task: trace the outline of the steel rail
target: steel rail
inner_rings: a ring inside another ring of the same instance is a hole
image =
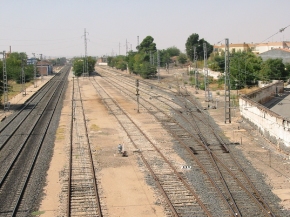
[[[97,202],[99,216],[101,217],[103,216],[101,208],[101,204],[100,203],[98,190],[97,186],[96,177],[94,166],[92,153],[90,145],[91,144],[90,141],[88,133],[88,129],[87,128],[84,109],[83,105],[81,92],[79,82],[79,81],[77,78],[79,92],[80,94],[80,100],[82,108],[83,120],[85,124],[84,124],[86,135],[85,133],[88,146],[90,160],[91,170],[93,177],[93,181],[94,191],[96,195],[96,204]]]
[[[178,177],[180,180],[184,185],[194,196],[200,206],[208,216],[212,216],[212,215],[205,206],[196,193],[191,187],[178,172],[175,168],[154,144],[140,128],[125,112],[118,104],[115,100],[110,97],[114,103],[126,116],[136,127],[141,133],[151,144],[164,160],[170,167]],[[139,149],[138,148],[135,143],[131,138],[127,130],[123,125],[118,119],[112,110],[111,111],[111,112],[116,118],[122,127],[125,131],[132,142],[133,145],[134,143],[135,148]],[[166,196],[165,198],[167,202],[169,202],[168,206],[169,205],[172,209],[173,207],[173,213],[177,214],[177,213],[174,207],[169,200],[170,199]],[[143,157],[141,158],[147,162],[146,165],[150,166],[146,159]],[[105,93],[109,96],[109,94],[99,85]],[[160,190],[166,194],[162,187]],[[154,175],[154,172],[150,168],[150,172],[153,172]],[[154,180],[158,182],[160,181],[157,179]],[[158,184],[159,188],[161,186],[160,183]],[[153,175],[154,178],[156,178],[156,177],[157,176]],[[140,153],[141,156],[144,156],[142,155],[144,154]],[[95,87],[98,92],[99,92],[96,87]],[[108,105],[106,106],[110,109]],[[93,80],[97,83],[95,80],[95,79]]]
[[[34,93],[28,100],[29,101],[26,101],[18,112],[13,114],[13,117],[0,129],[0,133],[6,129],[13,121],[15,119],[19,116],[19,114],[25,110],[30,104],[33,100],[41,94],[43,94],[43,97],[39,100],[37,104],[35,104],[31,110],[25,118],[28,116],[29,116],[30,113],[38,104],[44,96],[43,91],[43,89],[48,88],[46,92],[48,92],[50,89],[49,85],[51,85],[52,81],[53,83],[55,77],[51,79]],[[20,126],[22,122],[21,120],[21,123],[19,123]],[[1,151],[2,147],[2,145],[0,148]]]
[[[260,196],[259,200],[256,200],[261,208],[266,214],[267,212],[267,215],[273,216],[271,209],[270,209],[264,201],[263,199],[260,203],[260,201],[262,197]],[[212,154],[213,154],[211,150],[210,150],[206,144],[204,144],[204,147],[206,147],[210,153],[212,161],[213,161],[217,168],[218,168],[218,167],[215,162],[213,158],[212,160]],[[254,195],[250,194],[252,193],[248,191],[240,181],[239,184],[240,185],[242,185],[243,189],[245,189],[246,192],[250,193],[249,195],[252,197]],[[252,187],[255,192],[256,190],[256,189],[253,185],[249,178],[248,179],[249,183],[250,181],[251,187]],[[205,139],[204,138],[202,139],[204,143],[206,143]],[[224,148],[229,151],[227,147],[225,145]],[[244,174],[242,175],[246,176],[248,175]],[[262,202],[262,204],[264,205],[260,206]],[[167,105],[171,107],[171,106],[167,104]],[[219,170],[220,176],[221,174]],[[146,101],[149,103],[151,102]],[[154,106],[153,104],[150,105]],[[217,158],[217,156],[214,157]],[[182,117],[184,118],[183,115]],[[243,169],[242,171],[244,172]],[[223,177],[222,179],[224,180]],[[193,134],[192,136],[194,136]],[[256,197],[255,199],[257,199]]]
[[[43,136],[41,140],[38,145],[37,150],[34,155],[33,160],[30,167],[27,175],[24,181],[24,183],[19,195],[16,201],[16,204],[12,212],[12,217],[15,217],[17,213],[19,207],[23,196],[28,183],[33,170],[38,157],[40,151],[44,140],[45,140],[46,136]],[[45,128],[45,134],[46,134],[48,130],[54,114],[56,109],[56,107],[55,107],[47,124]],[[57,105],[61,97],[64,90],[65,85],[65,81],[61,87],[61,91],[59,95],[58,96],[56,105]],[[55,88],[53,96],[50,98],[52,99],[56,92],[56,90]],[[34,128],[36,126],[35,124]],[[43,115],[42,113],[41,116]]]
[[[209,155],[211,160],[216,168],[217,171],[224,186],[226,190],[227,196],[228,194],[229,199],[225,198],[224,194],[221,191],[213,179],[210,175],[206,170],[200,161],[195,157],[197,156],[192,155],[192,150],[186,145],[185,145],[181,139],[179,139],[178,135],[172,131],[170,132],[174,134],[175,139],[177,139],[180,143],[190,154],[208,177],[208,178],[212,184],[216,189],[220,195],[224,200],[225,203],[228,204],[229,209],[232,211],[232,215],[235,216],[242,216],[239,209],[236,204],[234,199],[226,183],[213,159],[211,155]],[[145,101],[168,117],[168,115],[157,107],[157,106],[150,102],[144,99],[143,100]],[[166,104],[176,111],[177,110],[173,108],[168,104],[167,103],[160,100],[162,102]],[[153,111],[147,110],[154,116],[155,116],[154,113],[151,112]],[[187,130],[182,127],[182,126],[177,123],[182,129]],[[167,128],[169,127],[164,126]],[[231,201],[231,205],[230,203]]]
[[[27,135],[28,135],[24,141],[20,146],[20,147],[17,152],[17,153],[11,161],[12,162],[4,174],[4,175],[0,181],[0,189],[5,181],[14,165],[21,153],[25,145],[30,137],[30,136],[35,129],[35,128],[39,122],[39,121],[42,117],[44,113],[40,114],[42,115],[39,115],[33,127],[28,133]],[[46,106],[45,106],[44,110],[48,107],[50,100],[52,100],[53,97],[56,92],[56,89],[54,89],[53,93],[50,99],[46,102]],[[18,126],[17,128],[19,128]]]

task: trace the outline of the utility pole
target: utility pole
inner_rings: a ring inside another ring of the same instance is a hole
[[[229,40],[227,37],[225,40],[225,70],[224,74],[225,80],[225,116],[225,123],[227,123],[227,120],[230,124],[231,122],[231,112],[230,95],[230,78],[229,61],[230,63],[229,56]]]
[[[137,45],[139,51],[139,36],[137,36]]]
[[[40,54],[40,58],[41,66],[40,70],[41,76],[41,80],[43,83],[43,72],[42,68],[43,68],[42,58],[42,54]]]
[[[160,59],[159,50],[157,50],[157,66],[158,78],[158,82],[160,82]]]
[[[198,84],[198,80],[197,65],[197,59],[196,50],[196,46],[193,47],[194,53],[194,65],[195,79],[195,89],[197,90],[199,85]]]
[[[126,56],[127,56],[128,50],[128,44],[127,43],[128,43],[126,38]]]
[[[3,58],[3,86],[3,102],[4,108],[3,106],[4,112],[4,114],[6,110],[9,110],[8,93],[8,82],[7,78],[6,61],[6,52],[4,51],[2,52]]]
[[[86,37],[88,33],[87,34],[86,29],[84,29],[84,40],[85,50],[84,65],[84,70],[83,77],[88,77],[89,75],[88,71],[88,67],[87,52],[87,37]]]
[[[209,100],[209,89],[208,84],[209,86],[208,81],[208,75],[207,60],[207,50],[206,43],[203,43],[204,55],[204,76],[205,92],[205,101],[209,102],[210,98]],[[209,105],[208,106],[209,108]]]
[[[119,43],[119,57],[120,55],[120,41]]]
[[[32,53],[34,58],[34,88],[38,87],[37,86],[36,73],[36,67],[37,61],[35,57],[35,53]]]
[[[22,58],[21,71],[21,79],[22,87],[22,91],[21,91],[23,96],[26,96],[26,92],[25,81],[25,73],[24,69],[25,61],[27,60],[23,59]]]
[[[139,91],[139,87],[138,89],[139,85],[139,81],[140,80],[136,79],[136,89],[137,103],[137,111],[139,114],[139,94],[140,96]]]

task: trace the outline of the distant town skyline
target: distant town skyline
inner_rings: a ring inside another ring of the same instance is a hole
[[[4,2],[0,18],[0,50],[8,52],[11,45],[12,52],[25,52],[30,58],[33,52],[37,55],[42,54],[46,57],[69,57],[85,55],[84,40],[84,28],[88,32],[87,51],[90,56],[116,55],[120,54],[125,55],[126,51],[126,39],[128,50],[136,50],[138,35],[140,44],[144,38],[149,35],[153,37],[158,49],[164,49],[175,46],[185,53],[185,44],[187,39],[191,34],[196,33],[213,45],[224,41],[225,38],[229,38],[230,43],[258,43],[272,41],[290,41],[290,27],[280,32],[279,30],[290,25],[290,20],[286,18],[289,13],[290,1],[284,0],[253,0],[235,1],[223,0],[219,1],[209,0],[201,1],[191,0],[175,1],[171,0],[163,1],[159,0],[155,1],[112,0],[102,1],[89,0],[85,1],[69,0],[58,1],[54,0],[48,1],[39,1],[33,0],[21,1],[12,0]]]

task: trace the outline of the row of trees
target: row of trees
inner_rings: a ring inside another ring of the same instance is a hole
[[[25,73],[25,79],[28,83],[32,78],[33,80],[33,71],[34,73],[33,65],[27,65],[26,63],[27,57],[26,53],[21,52],[21,53],[14,52],[10,54],[9,55],[6,59],[6,63],[7,79],[9,80],[13,80],[20,84],[21,80],[21,71],[22,66],[23,66]],[[0,64],[0,73],[2,76],[3,72],[3,63],[1,59]]]
[[[94,70],[94,69],[96,62],[96,58],[89,56],[85,59],[84,57],[75,57],[73,60],[73,67],[74,75],[78,77],[85,73],[86,67],[88,67],[88,71],[89,75],[96,70]]]
[[[265,61],[260,57],[250,51],[244,52],[239,51],[231,53],[230,58],[230,65],[231,83],[233,86],[233,88],[240,88],[256,84],[257,80],[261,80],[266,82],[272,80],[285,80],[289,79],[290,75],[290,63],[283,64],[282,59],[269,59]],[[212,54],[208,62],[209,68],[215,71],[224,72],[225,63],[224,58],[224,54],[223,52],[220,54]],[[223,79],[223,76],[220,78]]]
[[[22,79],[21,78],[22,67],[23,68],[25,75],[25,82],[29,82],[34,79],[34,66],[31,64],[27,64],[27,61],[28,57],[26,53],[22,52],[12,52],[7,55],[6,60],[6,64],[7,80],[18,83],[21,83]],[[2,96],[3,92],[3,80],[2,82],[3,76],[3,62],[1,57],[0,64],[0,88],[1,88],[0,92],[0,96]],[[60,66],[65,64],[66,63],[66,59],[64,56],[63,58],[59,58],[55,60],[49,61],[54,65],[58,65]],[[38,74],[38,70],[36,73]],[[9,90],[9,85],[8,88]]]
[[[121,70],[125,70],[128,68],[131,73],[138,74],[144,78],[148,78],[155,75],[157,72],[157,52],[156,45],[152,36],[147,36],[141,43],[137,48],[137,52],[132,51],[128,52],[127,56],[108,57],[108,65],[116,68]],[[158,50],[160,61],[160,67],[167,67],[171,64],[177,64],[177,62],[182,65],[188,62],[188,60],[193,60],[193,48],[195,45],[199,60],[203,58],[203,44],[205,43],[207,46],[207,54],[210,55],[213,49],[213,46],[203,39],[199,39],[199,35],[194,33],[195,34],[190,35],[186,43],[186,54],[181,52],[178,48],[174,46],[162,50]],[[171,58],[176,57],[178,58]]]

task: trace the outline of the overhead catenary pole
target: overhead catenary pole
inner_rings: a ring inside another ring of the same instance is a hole
[[[139,94],[140,96],[139,91],[139,87],[138,89],[139,85],[139,79],[136,79],[136,89],[137,103],[137,113],[139,113]]]
[[[194,66],[195,80],[195,89],[197,90],[199,86],[198,84],[198,80],[197,65],[197,59],[196,50],[196,46],[193,47],[194,53]]]
[[[127,57],[128,49],[128,43],[126,38],[126,55]]]
[[[25,61],[27,60],[23,59],[22,58],[21,71],[21,77],[22,89],[21,91],[23,96],[26,96],[26,92],[25,81],[25,73],[24,69]]]
[[[2,53],[3,57],[2,62],[3,60],[3,104],[4,108],[3,106],[4,114],[6,110],[9,110],[8,92],[8,83],[7,76],[6,59],[6,53],[4,50]]]
[[[42,54],[40,54],[40,61],[41,65],[40,68],[41,78],[42,83],[43,81],[43,65],[42,58]]]
[[[36,67],[37,61],[35,57],[35,53],[32,53],[34,58],[33,60],[34,64],[33,62],[34,68],[34,88],[38,87],[37,86],[36,73],[37,69],[36,71]]]
[[[157,66],[158,78],[158,82],[160,82],[160,59],[159,50],[157,50]]]
[[[85,77],[89,76],[88,70],[88,66],[87,51],[87,37],[86,37],[88,33],[87,31],[86,33],[86,27],[84,30],[84,41],[85,51],[84,64],[84,68],[83,77]]]
[[[209,98],[209,89],[208,84],[209,86],[208,81],[208,74],[207,59],[207,48],[206,43],[203,43],[204,57],[204,78],[205,94],[205,99],[208,103],[210,99]]]
[[[225,70],[224,74],[225,80],[225,100],[225,123],[229,122],[230,124],[231,122],[231,112],[230,95],[230,76],[229,61],[230,63],[229,56],[229,39],[226,38],[225,41]]]

